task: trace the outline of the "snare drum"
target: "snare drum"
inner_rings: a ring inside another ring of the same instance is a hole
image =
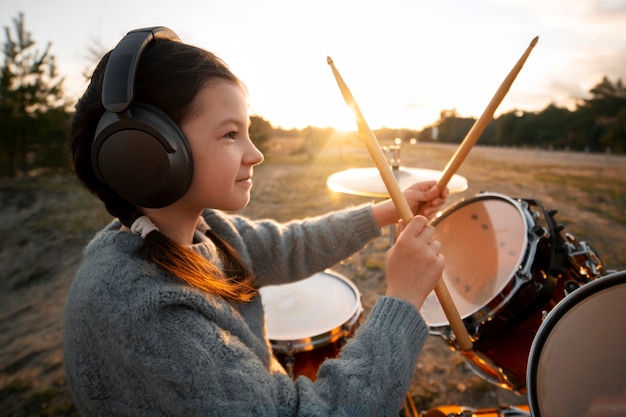
[[[356,286],[342,275],[326,270],[303,280],[287,284],[263,287],[260,290],[266,317],[267,336],[270,341],[273,352],[292,378],[304,375],[314,380],[320,365],[325,359],[337,356],[341,347],[355,332],[363,311],[360,294]]]
[[[583,416],[587,417],[600,416],[605,417],[626,416],[626,270],[605,276],[578,289],[569,295],[550,312],[542,324],[532,345],[528,365],[527,382],[529,403],[533,417]]]
[[[547,213],[537,201],[517,199],[498,194],[484,193],[453,206],[432,222],[435,227],[435,238],[441,242],[445,263],[443,278],[473,341],[473,354],[480,356],[466,355],[468,365],[481,377],[503,388],[515,391],[521,394],[525,393],[526,367],[531,344],[541,323],[543,314],[551,309],[565,296],[566,288],[580,286],[597,278],[603,271],[599,256],[586,244],[577,242],[572,235],[561,235],[562,227],[554,221],[555,210]],[[431,334],[441,336],[456,350],[456,342],[445,314],[433,292],[424,302],[421,312],[429,326]]]

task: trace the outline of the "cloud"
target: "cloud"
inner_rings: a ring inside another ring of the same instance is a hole
[[[616,14],[626,14],[626,0],[595,0],[591,2],[592,4],[592,9],[596,14],[601,15],[608,15],[611,17],[616,17]]]

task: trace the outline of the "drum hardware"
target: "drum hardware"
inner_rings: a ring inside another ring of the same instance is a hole
[[[286,353],[284,353],[285,371],[286,369],[287,374],[293,377],[294,375],[295,355],[295,351],[293,348],[293,341],[287,341],[285,348]]]
[[[548,237],[548,231],[543,227],[539,225],[535,225],[532,229],[532,233],[539,237],[539,238]],[[538,218],[534,216],[532,217],[536,220],[538,220]]]
[[[475,409],[462,406],[449,405],[445,406],[436,407],[421,413],[419,417],[530,417],[529,409],[527,405],[513,406],[505,406],[494,408]]]
[[[566,243],[568,248],[569,256],[573,266],[578,272],[580,278],[586,277],[588,282],[589,282],[599,275],[604,273],[601,260],[595,255],[595,251],[586,242],[582,242],[577,246],[575,237],[569,233],[565,233]]]
[[[388,156],[390,166],[392,167],[392,170],[397,170],[400,166],[400,157],[402,141],[400,138],[394,138],[394,145],[388,146],[384,146],[380,149]]]
[[[571,295],[570,294],[574,291],[581,287],[580,283],[570,280],[565,282],[564,286],[565,296]]]
[[[552,308],[568,294],[567,288],[573,288],[572,282],[582,286],[605,273],[599,257],[588,244],[577,242],[573,236],[564,236],[563,227],[555,220],[556,210],[546,211],[538,201],[530,199],[516,199],[493,193],[482,193],[473,198],[457,203],[432,222],[436,229],[435,236],[442,244],[442,252],[446,259],[444,275],[473,342],[473,351],[462,353],[431,293],[421,311],[429,326],[430,333],[446,340],[452,349],[461,353],[471,369],[488,382],[523,395],[526,391],[526,366],[531,345],[538,329]]]

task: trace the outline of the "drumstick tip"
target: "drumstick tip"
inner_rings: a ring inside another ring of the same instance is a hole
[[[333,63],[333,61],[331,57],[329,56],[327,56],[327,63],[330,65],[334,64]]]
[[[537,43],[539,39],[539,36],[536,36],[531,42],[530,46],[534,47]]]

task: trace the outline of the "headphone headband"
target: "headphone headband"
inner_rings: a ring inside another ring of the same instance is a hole
[[[134,83],[138,63],[142,53],[147,45],[154,39],[168,39],[180,43],[178,36],[169,28],[159,26],[132,30],[120,41],[111,54],[105,70],[103,85],[102,103],[109,112],[120,113],[125,111],[130,105],[134,97]]]

